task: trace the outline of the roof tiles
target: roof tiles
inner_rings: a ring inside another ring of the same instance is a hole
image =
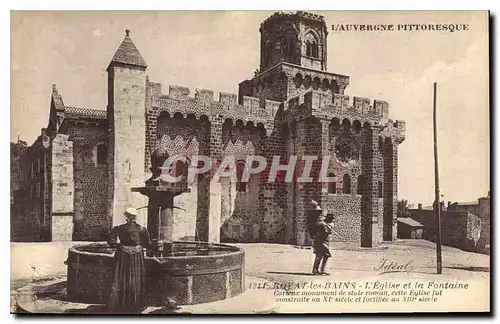
[[[123,41],[117,50],[110,64],[114,63],[118,63],[138,66],[146,68],[148,66],[138,50],[135,45],[132,41],[130,37],[130,30],[126,29],[126,35]]]

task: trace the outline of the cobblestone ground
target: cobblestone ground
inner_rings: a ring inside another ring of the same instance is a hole
[[[383,273],[383,270],[374,270],[381,265],[383,259],[403,265],[410,262],[411,271],[400,274],[416,278],[432,276],[436,273],[436,248],[434,243],[423,240],[408,240],[384,244],[376,248],[359,248],[351,245],[331,246],[332,256],[327,267],[331,278],[338,279],[361,279],[375,275],[380,275],[392,277],[399,275],[394,272]],[[302,249],[287,245],[261,244],[241,244],[240,246],[246,250],[246,272],[253,276],[276,280],[296,280],[310,277],[314,255],[311,249]],[[444,246],[442,251],[443,259],[443,274],[442,279],[451,278],[459,278],[466,279],[472,277],[489,278],[490,259],[488,255],[466,252],[453,248]]]
[[[443,275],[436,275],[436,259],[435,244],[424,240],[409,240],[383,244],[376,248],[368,249],[350,245],[331,245],[332,257],[327,268],[330,275],[322,277],[310,276],[313,258],[312,250],[286,245],[258,243],[254,244],[234,244],[246,250],[246,274],[251,276],[268,280],[272,282],[282,282],[316,280],[333,280],[337,281],[344,280],[406,280],[443,281],[454,282],[459,280],[477,283],[485,289],[489,286],[490,275],[489,271],[490,263],[490,257],[486,255],[467,252],[448,247],[443,247]],[[14,290],[30,282],[63,276],[66,272],[65,262],[68,247],[83,242],[71,243],[11,243],[11,290]],[[384,260],[402,265],[408,264],[411,269],[407,271],[390,271],[377,269]],[[296,305],[283,305],[282,311],[288,311],[287,306],[298,312]]]

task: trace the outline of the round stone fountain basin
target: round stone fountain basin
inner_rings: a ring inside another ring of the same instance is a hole
[[[173,256],[156,258],[145,257],[147,298],[149,306],[163,306],[168,297],[172,298],[180,305],[188,305],[216,301],[236,296],[242,293],[244,289],[244,251],[236,247],[222,244],[214,244],[199,242],[173,242]],[[104,243],[77,245],[69,249],[67,264],[68,268],[67,287],[68,299],[93,304],[105,304],[107,300],[113,279],[114,254],[115,250]]]

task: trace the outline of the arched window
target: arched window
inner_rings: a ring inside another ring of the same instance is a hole
[[[319,56],[319,50],[318,43],[319,45],[318,37],[315,32],[311,31],[310,31],[308,32],[307,32],[305,37],[306,51],[306,56],[318,58]]]
[[[290,57],[293,56],[294,52],[294,46],[295,48],[294,40],[291,38],[287,38],[286,40],[285,38],[284,44],[283,51],[285,55]]]
[[[378,196],[379,198],[383,198],[383,184],[380,180],[378,183]]]
[[[236,171],[237,179],[236,188],[237,192],[246,192],[247,184],[247,182],[243,182],[242,179],[245,168],[245,162],[243,161],[238,161],[236,164]]]
[[[343,177],[343,194],[350,194],[351,192],[351,180],[349,175],[347,174],[346,173]]]
[[[357,185],[357,194],[359,195],[363,195],[365,187],[365,180],[363,175],[359,175],[361,176],[358,176]]]
[[[312,57],[318,58],[319,56],[318,44],[315,41],[312,45],[311,54]]]
[[[329,182],[328,185],[328,193],[331,194],[336,194],[336,180],[332,181],[334,182]],[[335,178],[335,174],[331,173],[327,176],[330,178]]]
[[[306,44],[306,56],[318,58],[319,56],[319,52],[318,45],[315,41],[311,42],[307,41]]]
[[[99,165],[106,165],[107,163],[107,148],[105,144],[98,144],[96,148],[96,164]]]

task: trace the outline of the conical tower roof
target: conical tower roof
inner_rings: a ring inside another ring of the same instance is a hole
[[[113,65],[113,63],[125,64],[130,65],[142,67],[146,68],[148,66],[130,37],[130,31],[128,28],[126,31],[126,35],[123,41],[117,50],[114,56],[109,65]]]

